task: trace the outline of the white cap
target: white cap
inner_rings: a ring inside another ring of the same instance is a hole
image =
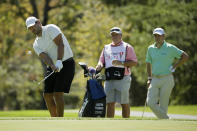
[[[28,17],[26,20],[26,24],[27,28],[31,27],[31,26],[35,25],[35,23],[38,19],[36,17],[30,16],[32,17]]]
[[[110,34],[114,32],[118,34],[122,34],[122,32],[120,28],[118,27],[113,27],[112,29],[111,27]]]
[[[153,34],[156,34],[161,35],[165,34],[164,29],[160,28],[155,28],[153,32]]]

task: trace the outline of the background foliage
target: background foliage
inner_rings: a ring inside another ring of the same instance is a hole
[[[146,77],[145,55],[148,46],[154,42],[152,34],[152,30],[157,27],[161,27],[165,29],[167,34],[166,41],[175,45],[188,53],[190,57],[189,61],[177,70],[174,75],[176,84],[171,97],[171,104],[197,104],[197,99],[194,99],[197,94],[197,73],[196,69],[197,63],[197,56],[195,52],[197,48],[197,40],[196,36],[197,30],[197,2],[194,0],[1,0],[0,3],[0,75],[0,109],[4,110],[13,109],[41,109],[45,108],[42,96],[42,86],[38,87],[37,82],[41,80],[44,72],[45,67],[35,54],[32,48],[32,44],[34,40],[35,36],[28,32],[25,26],[25,19],[32,15],[37,17],[41,20],[43,25],[51,23],[58,25],[62,30],[68,39],[74,53],[76,62],[83,61],[87,63],[91,66],[96,66],[100,54],[104,45],[111,42],[109,34],[109,30],[114,26],[119,26],[123,31],[123,40],[131,44],[134,48],[138,58],[139,63],[138,67],[132,68],[133,73],[132,85],[130,91],[131,105],[143,105],[146,95]],[[70,95],[65,95],[66,101],[65,107],[74,108],[79,107],[85,91],[86,79],[83,78],[83,72],[76,63],[76,73]],[[32,50],[32,55],[27,52]]]

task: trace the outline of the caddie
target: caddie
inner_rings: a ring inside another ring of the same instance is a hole
[[[129,91],[131,83],[131,68],[132,68],[137,65],[137,58],[134,49],[131,45],[127,43],[122,40],[122,32],[120,28],[118,27],[114,27],[110,30],[110,34],[112,41],[110,44],[105,45],[100,57],[99,61],[96,67],[96,70],[99,71],[103,68],[105,68],[106,81],[105,82],[104,86],[106,95],[107,109],[107,117],[114,117],[115,109],[115,103],[120,103],[122,108],[122,117],[125,118],[129,118],[130,116],[129,94]]]

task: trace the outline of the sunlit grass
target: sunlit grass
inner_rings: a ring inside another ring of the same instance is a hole
[[[192,115],[196,115],[197,117],[197,105],[187,105],[181,106],[181,105],[179,106],[169,106],[168,111],[169,114],[179,114]],[[143,111],[144,107],[131,107],[131,111]],[[152,112],[150,108],[148,107],[146,107],[145,111],[148,112]]]
[[[50,117],[48,110],[19,110],[17,111],[0,111],[0,117]],[[197,105],[191,105],[187,106],[169,106],[169,110],[168,113],[171,114],[179,114],[192,115],[196,115],[197,117]],[[70,118],[74,118],[78,117],[78,113],[79,109],[73,109],[75,110],[69,109],[71,110],[65,110],[64,117]],[[144,107],[131,107],[131,111],[143,111]],[[148,107],[146,107],[145,112],[151,112],[150,108]],[[121,118],[121,116],[117,116],[116,114],[115,118]],[[138,119],[138,117],[132,117],[132,119]],[[117,107],[116,110],[121,110],[121,108]]]
[[[124,120],[114,119],[98,119],[100,118],[95,119],[91,119],[87,118],[79,119],[78,120],[74,119],[62,118],[63,119],[51,118],[49,119],[45,118],[47,119],[42,119],[34,120],[36,119],[30,120],[25,120],[27,119],[21,120],[1,120],[0,123],[0,130],[5,131],[159,131],[157,130],[164,131],[196,131],[197,129],[197,121],[186,121],[166,120]]]
[[[169,114],[179,114],[192,115],[196,115],[197,117],[197,105],[180,105],[178,106],[169,106],[168,111]],[[137,107],[131,107],[130,110],[133,111],[142,111],[144,110],[144,106],[139,106]],[[145,112],[152,112],[150,108],[148,107],[146,107],[145,110]],[[122,109],[118,107],[117,109],[116,107],[116,110],[120,110]]]
[[[159,120],[156,118],[144,117],[143,119],[140,117],[131,117],[126,119],[116,115],[115,118],[84,118],[78,117],[78,113],[79,109],[71,110],[65,110],[64,117],[59,118],[55,117],[51,118],[49,114],[48,110],[32,110],[10,111],[0,111],[0,130],[5,131],[43,131],[58,131],[62,130],[83,131],[83,130],[90,131],[110,131],[108,130],[118,131],[122,130],[124,131],[128,131],[132,130],[137,131],[156,131],[160,130],[167,131],[197,131],[197,120],[186,120],[182,119],[176,120]],[[171,111],[170,113],[174,112],[177,114],[191,114],[196,115],[196,110],[197,106],[170,106],[169,109]],[[131,111],[142,111],[144,107],[131,107]],[[150,111],[150,109],[146,107],[146,111]],[[116,108],[116,110],[121,110],[121,108]]]
[[[50,115],[48,111],[49,110],[22,110],[18,111],[1,111],[0,113],[0,117],[50,117]],[[75,112],[70,112],[70,110],[68,112],[66,111],[65,110],[64,117],[76,117],[79,115]]]

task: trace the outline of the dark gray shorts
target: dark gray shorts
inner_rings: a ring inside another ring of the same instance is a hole
[[[59,92],[69,93],[72,81],[74,77],[75,71],[75,63],[73,58],[69,58],[69,59],[64,61],[63,63],[63,67],[60,72],[53,73],[49,78],[45,80],[44,93],[48,93]],[[47,71],[46,76],[52,72],[52,70],[49,66],[49,68],[47,68]]]

